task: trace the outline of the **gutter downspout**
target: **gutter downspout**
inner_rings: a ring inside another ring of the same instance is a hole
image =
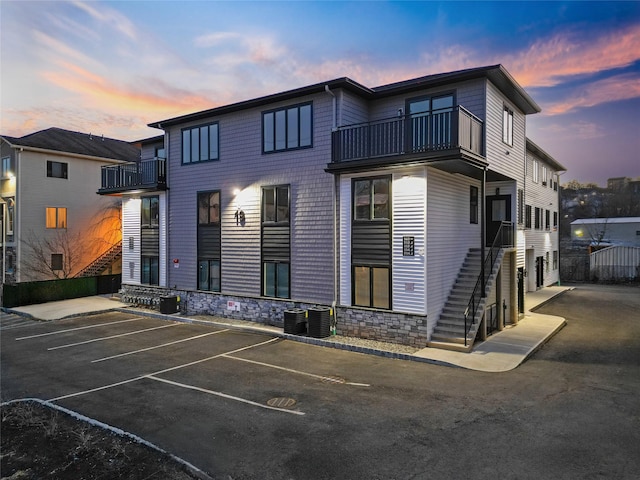
[[[337,184],[339,180],[339,175],[335,175],[334,177],[332,189],[333,189],[332,195],[333,233],[333,298],[332,304],[334,323],[335,326],[337,318],[335,311],[338,295],[338,251],[337,204],[337,193],[338,191]],[[330,89],[328,85],[325,85],[325,92],[332,97],[332,135],[337,129],[337,100],[335,94]]]
[[[337,102],[335,94],[331,91],[328,85],[325,85],[325,92],[331,96],[332,98],[332,132],[336,130],[337,128]]]
[[[486,207],[486,200],[485,196],[486,186],[486,176],[487,170],[484,166],[481,187],[481,234],[481,285],[482,291],[481,296],[482,298],[486,297],[485,272],[485,260],[486,238],[486,230],[485,219],[486,215],[485,211]]]

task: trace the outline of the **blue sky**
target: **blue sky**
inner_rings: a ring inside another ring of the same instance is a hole
[[[200,2],[196,1],[46,2],[0,0],[0,133],[15,137],[53,126],[131,140],[161,133],[145,125],[158,120],[344,76],[371,87],[428,74],[502,63],[544,110],[528,118],[528,136],[568,168],[561,182],[572,179],[604,185],[608,177],[640,175],[640,2]]]

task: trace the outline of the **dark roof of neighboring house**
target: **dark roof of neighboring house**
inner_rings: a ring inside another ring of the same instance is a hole
[[[526,140],[526,149],[536,155],[547,163],[556,171],[566,172],[568,170],[564,166],[555,160],[554,158],[528,138]]]
[[[138,140],[131,142],[133,144],[146,145],[164,142],[164,135],[157,135],[159,136],[150,137]]]
[[[47,129],[20,137],[1,136],[13,147],[23,147],[29,149],[46,150],[121,161],[138,161],[140,156],[140,149],[134,145],[125,141],[52,127]]]
[[[539,113],[541,109],[517,82],[513,78],[502,65],[494,65],[426,76],[373,88],[366,87],[347,77],[340,78],[274,94],[227,105],[185,115],[148,124],[148,126],[161,129],[167,126],[198,120],[204,118],[261,106],[280,101],[284,101],[307,95],[323,92],[327,89],[342,88],[353,92],[367,99],[374,99],[397,95],[428,88],[435,88],[473,79],[487,78],[493,83],[517,106],[526,114]]]

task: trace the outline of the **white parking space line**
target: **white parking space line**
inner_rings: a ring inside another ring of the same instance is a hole
[[[223,330],[211,332],[187,338],[166,343],[155,346],[145,348],[119,354],[115,355],[94,360],[91,361],[91,363],[96,363],[116,358],[122,357],[139,353],[169,346],[188,341],[194,340],[208,336],[222,333],[230,331],[228,329],[223,329]]]
[[[273,410],[285,413],[297,415],[305,415],[305,413],[300,411],[280,408],[262,404],[249,400],[219,392],[181,383],[155,377],[156,376],[149,376],[145,377],[153,380],[184,388],[201,392],[240,402],[265,409]]]
[[[82,395],[99,391],[129,383],[147,378],[149,376],[154,376],[171,371],[183,368],[204,362],[230,354],[235,353],[271,343],[282,339],[279,338],[272,338],[272,339],[255,344],[233,350],[195,361],[158,371],[148,374],[139,376],[126,380],[83,391],[57,397],[47,400],[53,402]]]
[[[339,383],[341,382],[336,382],[334,377],[319,375],[301,371],[280,366],[257,361],[232,356],[229,354],[225,354],[224,357],[230,359],[244,362],[284,371],[297,374],[311,377],[319,379],[326,382],[332,382]],[[354,386],[370,387],[370,384],[349,382],[344,382],[343,384]]]
[[[90,325],[62,330],[40,334],[21,337],[14,339],[18,341],[30,339],[47,336],[61,334],[69,332],[82,330],[123,323],[138,321],[143,319],[143,317],[138,317],[129,319]]]
[[[80,342],[52,347],[46,349],[49,351],[72,347],[96,342],[101,341],[128,336],[151,331],[184,325],[186,325],[181,323],[175,323],[173,324],[165,325],[157,327],[149,328],[121,334],[104,337],[97,338]]]

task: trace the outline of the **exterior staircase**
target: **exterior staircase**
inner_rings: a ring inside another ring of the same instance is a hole
[[[478,302],[474,318],[468,317],[467,324],[468,332],[465,332],[465,313],[470,307],[470,301],[480,277],[482,260],[480,248],[471,248],[468,253],[435,327],[427,346],[457,351],[470,352],[483,317],[487,300],[487,296],[482,296],[480,290],[476,291]],[[504,257],[504,249],[499,249],[497,253],[491,272],[485,272],[487,279],[485,287],[487,293],[491,291]]]
[[[105,252],[75,275],[75,277],[90,277],[99,275],[110,265],[122,255],[122,242],[120,241]]]

